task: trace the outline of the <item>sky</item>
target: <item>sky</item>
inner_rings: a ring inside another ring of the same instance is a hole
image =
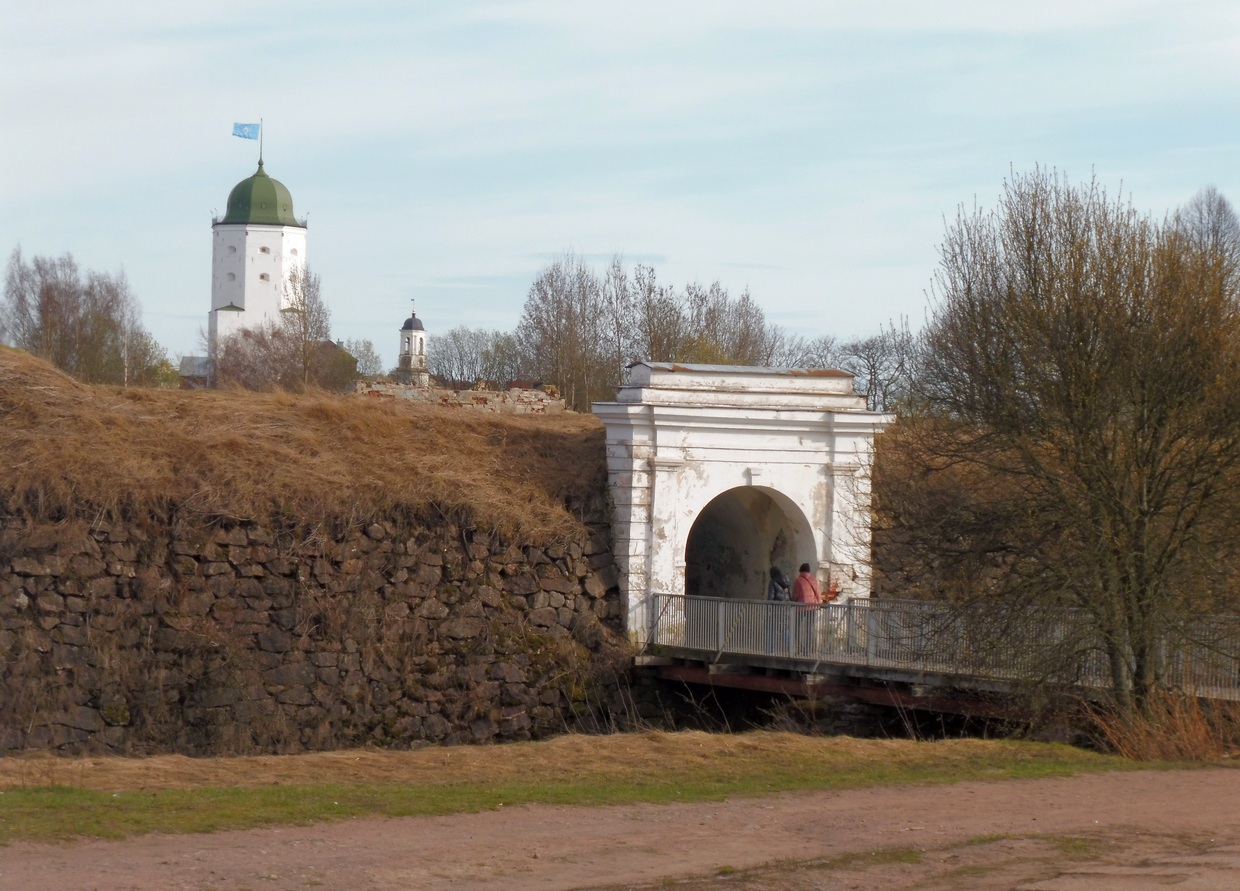
[[[666,285],[720,282],[735,296],[746,288],[771,321],[801,336],[859,337],[901,318],[921,326],[945,228],[961,208],[993,207],[1006,178],[1043,166],[1081,183],[1091,178],[1159,219],[1209,184],[1240,205],[1240,3],[1122,0],[839,2],[832,0],[511,0],[215,1],[198,5],[149,0],[59,0],[26,6],[0,29],[0,251],[52,256],[71,252],[82,268],[126,274],[149,329],[172,357],[202,353],[210,294],[212,216],[223,213],[230,188],[256,170],[258,144],[231,136],[233,122],[263,121],[265,170],[290,188],[297,216],[308,219],[308,260],[321,279],[336,339],[370,339],[389,366],[396,361],[399,328],[414,304],[430,335],[458,326],[512,330],[538,271],[568,251],[602,267],[618,254],[626,266],[651,265]]]

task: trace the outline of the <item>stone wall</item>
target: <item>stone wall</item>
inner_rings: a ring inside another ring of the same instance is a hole
[[[523,547],[453,519],[395,517],[363,526],[305,527],[220,521],[200,527],[174,517],[157,524],[69,520],[55,524],[0,527],[0,752],[35,749],[87,752],[207,754],[319,750],[369,744],[392,746],[527,739],[570,728],[613,721],[632,660],[622,634],[617,578],[601,503],[581,540],[558,547]]]
[[[541,389],[529,388],[512,388],[504,390],[466,390],[458,391],[440,388],[429,388],[384,381],[362,381],[356,383],[356,392],[360,395],[376,398],[397,398],[411,401],[436,404],[454,408],[468,408],[510,414],[554,414],[565,410],[564,400]]]

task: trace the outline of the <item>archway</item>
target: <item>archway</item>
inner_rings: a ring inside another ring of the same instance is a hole
[[[785,496],[775,490],[758,487],[739,487],[724,492],[709,502],[695,518],[685,544],[685,593],[690,595],[762,600],[766,595],[770,566],[779,566],[791,580],[800,562],[816,563],[813,532],[801,510]]]

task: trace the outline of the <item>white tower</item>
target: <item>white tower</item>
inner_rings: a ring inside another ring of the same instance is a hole
[[[295,219],[291,195],[283,184],[267,175],[260,158],[256,174],[236,184],[230,193],[225,217],[213,220],[212,298],[208,329],[209,353],[213,360],[218,341],[243,329],[278,321],[286,301],[285,286],[293,269],[306,264],[306,222]]]
[[[398,362],[398,375],[407,383],[424,388],[429,386],[429,376],[426,369],[426,336],[423,324],[416,316],[416,310],[403,324],[400,330],[400,346]]]

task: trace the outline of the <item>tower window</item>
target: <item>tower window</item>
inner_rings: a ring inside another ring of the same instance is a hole
[[[259,248],[260,252],[266,254],[270,254],[270,248],[265,246]]]
[[[231,273],[227,273],[227,281],[231,282],[235,281],[235,274],[230,272]]]
[[[259,277],[260,281],[264,281],[265,282],[270,280],[268,273],[262,273]]]
[[[235,254],[237,250],[236,246],[232,245],[228,245],[228,252],[231,254]]]
[[[297,249],[293,247],[290,251],[291,256],[298,256],[299,253]]]

